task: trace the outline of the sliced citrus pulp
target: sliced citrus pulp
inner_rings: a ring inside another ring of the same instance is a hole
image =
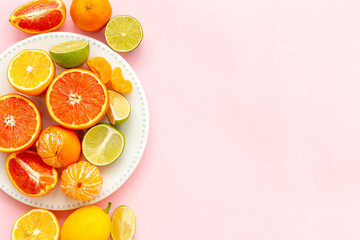
[[[109,106],[109,98],[106,86],[101,81],[95,74],[87,70],[79,69],[70,69],[59,74],[51,83],[47,91],[46,98],[46,104],[50,115],[57,123],[67,128],[74,129],[86,129],[98,123],[105,115]]]
[[[87,63],[88,68],[93,72],[101,79],[103,83],[106,83],[110,81],[112,72],[112,68],[110,64],[105,58],[101,57],[95,57],[88,60]]]
[[[39,95],[44,92],[50,83],[54,79],[55,69],[54,64],[50,57],[45,51],[34,49],[27,49],[20,52],[12,58],[8,66],[7,71],[7,77],[10,84],[17,90],[22,93],[29,95]]]
[[[133,212],[130,207],[124,205],[117,207],[112,216],[111,225],[111,232],[112,240],[132,240],[135,232],[136,221],[135,216]]]
[[[90,50],[90,46],[88,42],[81,40],[75,40],[73,41],[68,41],[54,46],[49,49],[49,52],[51,57],[55,63],[64,68],[73,68],[81,66],[82,64],[86,62],[89,56]]]
[[[143,30],[141,25],[138,20],[131,16],[127,15],[118,15],[113,18],[107,23],[105,31],[105,37],[106,41],[111,48],[115,51],[120,52],[129,52],[135,49],[141,42],[143,38]]]
[[[111,124],[116,126],[121,124],[125,122],[129,117],[131,112],[131,106],[128,100],[122,95],[121,94],[111,90],[108,90],[110,99],[110,106],[108,111],[107,114],[108,119]]]
[[[36,143],[36,148],[38,153],[42,159],[45,163],[52,166],[56,168],[67,166],[75,162],[79,159],[81,152],[81,146],[80,141],[75,131],[70,129],[65,128],[57,125],[53,125],[46,128],[42,131]]]
[[[0,151],[5,152],[16,152],[24,150],[30,148],[35,142],[41,131],[42,125],[42,121],[40,113],[36,106],[32,101],[25,97],[17,94],[8,94],[0,97]]]
[[[57,182],[58,177],[57,171],[52,167],[44,163],[39,155],[35,152],[27,150],[22,152],[16,153],[12,153],[7,157],[5,162],[7,175],[14,186],[22,193],[28,196],[34,197],[41,196],[48,193],[53,190]]]
[[[63,193],[72,198],[76,200],[86,201],[91,199],[98,195],[101,189],[103,182],[99,169],[95,166],[85,161],[79,161],[79,162],[69,165],[63,172],[61,176],[61,189]]]
[[[9,19],[10,23],[17,28],[25,32],[35,34],[48,32],[53,31],[57,29],[64,23],[66,16],[66,8],[64,4],[61,0],[33,0],[22,5],[15,9],[12,13]]]
[[[34,239],[58,240],[60,235],[60,228],[59,223],[55,215],[51,212],[47,210],[43,209],[33,209],[23,215],[16,220],[13,226],[11,234],[11,239],[14,240],[36,240]]]
[[[83,139],[82,144],[82,148],[84,157],[91,163],[98,166],[102,166],[107,165],[117,160],[123,151],[125,144],[125,138],[123,134],[116,128],[109,124],[101,123],[89,129],[86,133]]]

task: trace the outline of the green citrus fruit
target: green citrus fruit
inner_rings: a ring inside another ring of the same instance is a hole
[[[123,123],[129,118],[131,111],[131,106],[128,100],[122,95],[121,94],[111,90],[108,90],[109,94],[110,102],[110,106],[108,111],[107,114],[108,119],[111,124],[115,126],[119,125]]]
[[[81,40],[76,40],[72,41],[68,41],[54,46],[50,48],[49,52],[52,59],[52,60],[60,66],[64,68],[73,68],[81,66],[82,64],[86,62],[89,56],[90,51],[90,47],[88,42]]]
[[[102,123],[96,125],[92,127],[86,132],[82,141],[82,149],[84,157],[91,163],[98,166],[102,166],[107,165],[117,160],[123,151],[125,144],[125,138],[123,134],[118,129],[111,125],[106,123]]]
[[[105,31],[105,38],[108,44],[114,51],[121,52],[129,52],[135,49],[139,45],[143,38],[143,30],[141,25],[138,20],[131,16],[127,15],[118,15],[113,18],[107,23]]]

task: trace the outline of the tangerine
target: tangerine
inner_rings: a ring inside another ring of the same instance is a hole
[[[79,159],[81,152],[81,146],[80,141],[75,131],[70,129],[67,129],[61,126],[55,125],[46,128],[42,131],[36,143],[36,148],[38,153],[42,159],[45,163],[56,168],[67,166],[75,162]]]
[[[64,23],[66,16],[66,8],[64,4],[61,0],[33,0],[22,5],[15,9],[10,16],[9,21],[12,25],[21,30],[28,33],[36,34],[48,32],[53,31],[57,29]]]
[[[86,63],[89,69],[93,72],[100,78],[103,83],[106,83],[110,81],[112,73],[112,68],[110,64],[105,58],[101,57],[96,57],[89,59]]]
[[[108,0],[73,0],[70,9],[70,14],[73,21],[76,26],[83,30],[90,32],[94,32],[99,30],[105,26],[110,19],[112,12],[112,8]]]
[[[98,167],[89,163],[85,161],[79,161],[79,162],[69,165],[63,172],[61,176],[61,189],[63,193],[72,198],[76,200],[86,201],[91,199],[95,197],[100,192],[103,182],[102,177],[99,171]]]

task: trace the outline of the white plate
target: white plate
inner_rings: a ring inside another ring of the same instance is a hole
[[[19,192],[12,184],[8,178],[5,168],[5,159],[8,154],[0,153],[0,159],[2,163],[0,166],[0,188],[6,193],[15,199],[25,204],[35,207],[53,210],[68,210],[95,203],[103,199],[111,194],[119,188],[130,176],[138,164],[144,151],[147,140],[149,128],[149,120],[148,107],[145,94],[141,84],[135,73],[128,63],[117,53],[101,42],[92,38],[82,35],[64,32],[53,32],[44,34],[36,35],[19,42],[8,49],[0,55],[0,96],[9,93],[17,93],[17,91],[11,87],[7,80],[6,73],[8,64],[12,57],[22,50],[27,49],[41,49],[48,52],[49,48],[59,43],[72,40],[84,40],[90,43],[90,58],[97,56],[101,56],[108,60],[113,67],[121,67],[125,78],[131,81],[133,85],[133,91],[126,96],[132,106],[130,118],[123,124],[119,128],[123,133],[125,137],[125,148],[120,158],[110,165],[99,168],[103,178],[103,185],[100,194],[91,200],[87,201],[78,201],[71,198],[62,193],[59,185],[60,179],[52,192],[40,197],[29,197]],[[45,99],[45,94],[39,96],[29,97],[38,107],[43,119],[43,128],[56,124],[49,115],[46,108]],[[56,74],[60,73],[63,69],[56,65]],[[101,122],[108,122],[105,116]],[[87,69],[86,64],[80,67]]]

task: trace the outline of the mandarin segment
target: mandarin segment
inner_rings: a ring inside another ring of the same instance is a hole
[[[80,141],[75,131],[70,129],[67,129],[61,126],[54,125],[48,127],[42,131],[36,143],[36,148],[38,153],[41,157],[43,161],[47,164],[56,168],[67,166],[75,162],[79,159],[81,152],[81,146]]]
[[[57,171],[52,167],[44,163],[41,158],[36,152],[30,151],[25,151],[23,152],[10,154],[6,159],[5,165],[7,174],[10,180],[15,187],[17,189],[22,193],[28,196],[36,197],[41,196],[50,192],[53,190],[57,182]]]
[[[126,94],[132,91],[133,87],[131,82],[129,80],[125,80],[123,76],[122,71],[120,67],[115,67],[112,71],[111,79],[110,80],[110,84],[111,88],[117,92],[122,94]]]
[[[101,57],[96,57],[92,58],[86,62],[89,69],[93,72],[100,78],[103,83],[106,83],[110,81],[112,74],[112,68],[110,64],[105,58]]]
[[[33,0],[22,5],[15,9],[10,16],[9,21],[12,25],[21,30],[28,33],[36,34],[48,32],[53,31],[57,29],[64,23],[66,16],[66,8],[64,4],[61,0]]]
[[[88,70],[78,69],[70,69],[59,74],[50,85],[46,97],[46,102],[48,110],[52,118],[58,123],[66,128],[75,129],[85,129],[94,125],[104,117],[109,107],[109,97],[106,87],[97,76]]]
[[[35,142],[40,133],[42,124],[41,116],[37,108],[33,102],[27,98],[23,96],[16,94],[8,94],[0,97],[0,151],[5,152],[16,152],[20,151],[25,150],[31,147]]]
[[[61,189],[63,193],[72,198],[76,200],[86,201],[91,199],[98,195],[101,189],[103,182],[99,169],[95,166],[85,161],[78,161],[80,162],[69,165],[63,172],[61,176]]]

